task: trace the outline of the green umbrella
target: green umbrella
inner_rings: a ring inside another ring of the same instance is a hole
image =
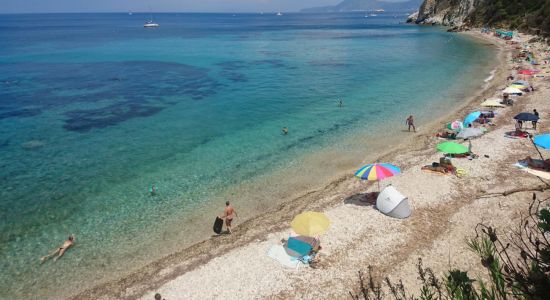
[[[437,150],[444,153],[449,154],[459,154],[468,153],[469,151],[468,147],[467,147],[463,145],[452,142],[444,142],[437,145]]]

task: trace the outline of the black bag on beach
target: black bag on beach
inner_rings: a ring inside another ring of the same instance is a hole
[[[216,234],[220,234],[222,230],[223,224],[223,219],[216,217],[213,228],[213,230]]]

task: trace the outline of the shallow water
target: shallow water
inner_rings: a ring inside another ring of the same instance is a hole
[[[287,14],[283,16],[243,14],[158,14],[155,19],[162,27],[150,30],[141,27],[148,15],[104,14],[7,15],[0,19],[0,139],[0,251],[0,298],[50,298],[75,292],[67,287],[85,288],[120,275],[210,235],[211,218],[227,198],[233,200],[245,218],[271,208],[293,194],[327,183],[335,174],[360,165],[365,156],[386,150],[386,143],[402,138],[405,117],[414,113],[418,124],[424,123],[463,100],[487,78],[495,59],[493,49],[437,28],[404,25],[391,14],[367,19],[358,13],[317,15]],[[78,244],[61,261],[39,265],[37,259],[62,242],[69,233],[75,233]],[[154,183],[160,191],[152,198],[147,190]],[[280,133],[283,126],[290,128],[288,136]],[[340,109],[337,99],[345,101]]]

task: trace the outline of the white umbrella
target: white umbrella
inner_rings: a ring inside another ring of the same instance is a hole
[[[504,93],[511,94],[517,94],[522,95],[523,93],[524,92],[516,88],[511,87],[507,87],[507,88],[503,90],[503,95]]]
[[[461,139],[467,139],[477,137],[483,135],[484,131],[480,128],[467,127],[469,128],[465,128],[457,134],[456,138]]]

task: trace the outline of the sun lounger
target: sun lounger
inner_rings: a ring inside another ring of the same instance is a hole
[[[299,268],[303,263],[298,259],[294,257],[289,256],[286,251],[284,247],[281,245],[272,245],[268,251],[267,254],[268,256],[278,262],[284,266],[295,269]]]

